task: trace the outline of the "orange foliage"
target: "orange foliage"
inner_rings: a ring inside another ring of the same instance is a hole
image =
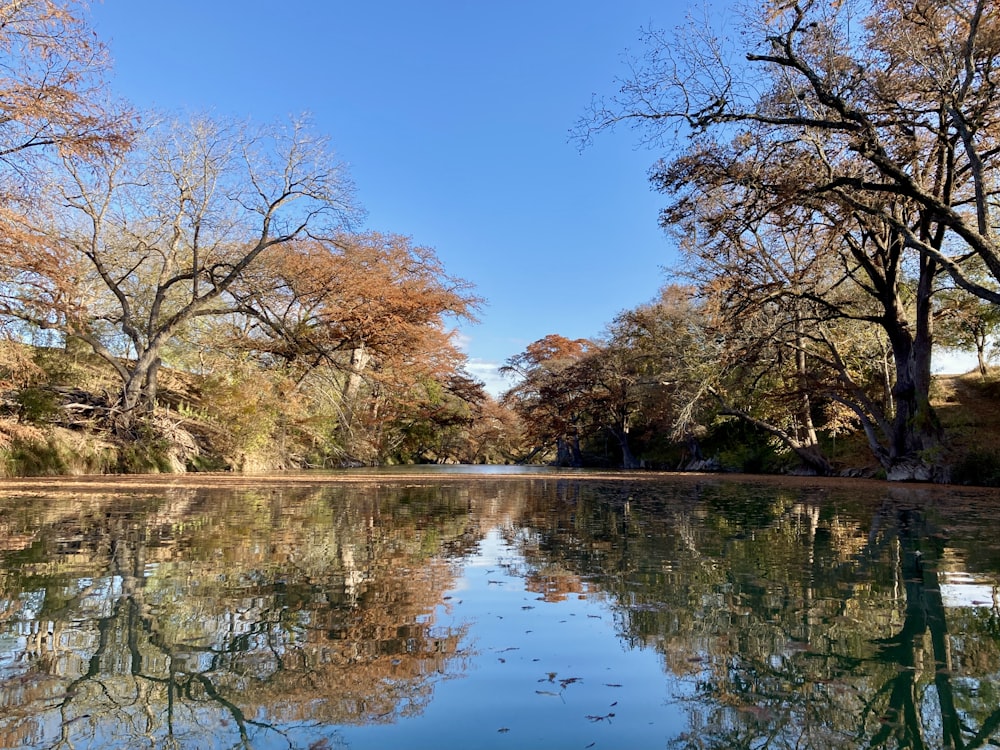
[[[422,357],[424,365],[434,354],[448,351],[451,334],[445,329],[446,317],[471,319],[479,300],[467,293],[470,284],[445,274],[442,265],[431,249],[413,245],[408,237],[371,233],[356,235],[341,234],[329,242],[310,240],[271,248],[246,286],[234,293],[251,322],[241,337],[240,346],[271,355],[289,363],[300,359],[315,364],[328,360],[336,352],[363,348],[382,359],[405,368],[416,355]]]
[[[133,125],[129,111],[109,105],[105,100],[101,75],[108,66],[106,51],[83,21],[68,9],[67,3],[50,0],[21,0],[0,5],[0,156],[9,163],[12,156],[42,146],[57,146],[62,153],[99,153],[108,148],[120,149],[127,144]]]
[[[571,340],[557,334],[550,334],[530,344],[525,349],[527,362],[537,365],[553,362],[559,362],[579,359],[588,349],[592,348],[588,341],[581,339]]]

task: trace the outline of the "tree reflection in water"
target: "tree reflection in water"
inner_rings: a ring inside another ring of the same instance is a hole
[[[957,502],[936,512],[923,509],[912,492],[887,489],[880,506],[820,493],[709,483],[685,496],[672,498],[662,490],[634,489],[612,503],[578,490],[563,503],[570,512],[554,523],[544,509],[533,522],[540,529],[524,554],[534,570],[557,567],[572,571],[611,596],[621,633],[633,646],[654,648],[662,654],[667,672],[696,686],[692,696],[678,699],[688,706],[689,728],[671,743],[680,748],[971,748],[1000,745],[1000,612],[997,606],[997,539],[983,548],[953,546],[929,515],[951,514],[942,521],[956,527],[990,525],[997,505],[975,511]],[[986,553],[993,586],[992,601],[945,609],[938,575],[942,560]],[[621,544],[606,544],[615,535]]]
[[[76,492],[70,496],[13,496],[0,500],[0,747],[334,747],[344,727],[403,724],[425,714],[442,680],[454,677],[505,711],[496,670],[513,668],[511,642],[482,642],[484,612],[462,603],[457,591],[471,583],[465,572],[488,534],[505,538],[504,583],[519,581],[531,605],[505,591],[515,608],[555,619],[567,602],[585,596],[613,614],[606,636],[659,660],[672,707],[686,717],[685,729],[657,739],[642,727],[603,722],[621,745],[696,748],[971,748],[997,745],[1000,735],[1000,614],[996,601],[1000,550],[989,525],[997,510],[995,496],[922,498],[918,491],[881,488],[862,499],[873,485],[795,487],[725,481],[604,481],[538,477],[296,487],[276,485],[254,491],[167,490],[143,495]],[[497,746],[519,740],[509,713],[477,737],[440,735],[438,747]],[[941,588],[957,573],[993,587],[992,599],[947,606]],[[570,730],[547,708],[546,747],[564,746]],[[529,698],[545,695],[530,667]],[[620,694],[620,715],[627,714],[628,686]],[[573,644],[584,654],[594,643]]]
[[[1,747],[160,746],[254,746],[280,735],[287,747],[332,742],[328,725],[390,721],[418,711],[429,701],[435,680],[461,672],[463,627],[437,627],[432,613],[455,575],[441,552],[442,541],[461,550],[468,523],[466,504],[421,500],[421,514],[407,511],[413,493],[387,502],[376,494],[347,497],[332,491],[225,494],[191,491],[136,500],[123,507],[121,498],[91,499],[81,516],[66,506],[39,519],[33,507],[21,507],[22,528],[8,512],[3,521],[21,548],[6,552],[0,583],[4,611],[0,738]]]

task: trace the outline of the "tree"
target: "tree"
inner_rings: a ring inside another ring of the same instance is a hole
[[[463,463],[504,464],[512,463],[519,455],[523,455],[520,444],[521,426],[515,413],[502,405],[487,393],[481,401],[473,402],[472,424],[463,432]]]
[[[997,223],[997,161],[994,154],[1000,135],[1000,88],[996,84],[996,62],[1000,53],[1000,21],[990,0],[955,3],[932,0],[880,0],[863,6],[850,1],[829,3],[812,0],[796,3],[774,0],[746,19],[744,41],[734,45],[714,37],[710,30],[693,23],[672,36],[651,30],[646,36],[646,57],[633,64],[634,76],[621,82],[620,95],[610,101],[596,100],[576,133],[585,143],[595,132],[628,122],[639,128],[650,145],[674,144],[679,134],[727,133],[737,126],[759,126],[790,143],[810,134],[823,136],[828,159],[813,188],[814,195],[849,201],[895,229],[904,243],[945,269],[960,287],[989,301],[1000,302],[997,290],[979,283],[965,269],[968,256],[976,256],[995,279],[1000,277],[1000,245],[993,229]],[[915,225],[893,210],[901,202],[915,205],[926,221]],[[730,62],[742,52],[746,65]]]
[[[736,390],[723,399],[723,410],[748,420],[782,440],[815,470],[828,474],[833,468],[821,454],[813,412],[815,399],[834,400],[850,408],[863,426],[873,453],[891,476],[928,479],[935,469],[926,460],[940,441],[939,425],[929,401],[933,289],[938,264],[927,256],[908,255],[903,235],[857,196],[851,202],[828,194],[817,199],[812,188],[825,169],[827,145],[813,133],[792,144],[756,130],[740,132],[730,143],[699,144],[653,172],[653,183],[672,198],[661,219],[679,235],[687,262],[684,272],[698,280],[705,295],[712,298],[731,359],[728,369]],[[873,337],[864,330],[873,327],[890,343],[892,354],[891,398],[884,400],[872,393],[883,385],[862,357],[853,359],[847,353]],[[922,234],[934,226],[922,210],[895,198],[897,222],[907,222]],[[779,407],[768,416],[746,404],[764,394]]]
[[[104,76],[109,66],[106,51],[81,17],[83,3],[52,0],[4,0],[0,2],[0,269],[18,265],[25,247],[20,225],[25,212],[37,206],[50,159],[58,155],[86,158],[117,153],[126,148],[134,134],[133,112],[106,96]],[[33,264],[50,271],[59,265],[43,255],[26,264],[29,272]],[[1,288],[13,277],[9,274],[2,276]]]
[[[610,345],[629,349],[641,384],[641,427],[648,441],[663,435],[673,442],[683,444],[686,451],[679,466],[700,466],[705,459],[699,442],[716,412],[707,396],[718,382],[720,353],[718,334],[712,327],[709,307],[697,298],[697,290],[694,286],[671,283],[664,286],[655,300],[620,313],[609,327]]]
[[[586,460],[619,460],[624,469],[640,468],[645,452],[664,437],[686,443],[693,464],[702,461],[697,435],[703,431],[697,421],[705,415],[702,400],[713,380],[718,365],[717,348],[709,342],[704,320],[690,288],[669,284],[655,301],[618,314],[601,340],[571,340],[552,334],[528,346],[524,352],[509,359],[502,371],[520,376],[520,380],[502,399],[519,417],[535,454],[555,448],[555,461],[562,465],[583,465],[586,450],[592,453]],[[607,438],[612,439],[617,456],[608,455]]]
[[[589,419],[595,429],[604,430],[615,442],[621,454],[621,467],[625,469],[639,468],[641,464],[633,452],[630,437],[634,424],[639,417],[644,383],[632,349],[615,345],[608,341],[597,346],[571,368],[572,380],[581,384],[581,392]]]
[[[111,104],[105,97],[103,75],[109,66],[106,52],[80,17],[81,3],[52,0],[6,0],[0,3],[0,163],[3,167],[0,192],[7,211],[11,210],[10,203],[30,199],[37,187],[36,161],[53,147],[63,154],[92,155],[125,148],[132,133],[131,113],[125,108]]]
[[[652,302],[622,312],[608,325],[605,339],[578,365],[587,375],[590,420],[611,435],[620,446],[623,468],[638,468],[642,463],[639,456],[664,437],[685,444],[689,465],[697,465],[703,460],[697,436],[703,432],[699,420],[707,414],[700,401],[717,372],[717,348],[710,343],[703,309],[694,298],[694,288],[669,283]]]
[[[524,351],[509,358],[500,370],[502,374],[518,377],[519,381],[503,395],[502,401],[517,413],[525,427],[529,441],[534,446],[532,456],[555,447],[557,465],[581,466],[583,462],[580,444],[583,431],[581,422],[585,416],[582,384],[568,376],[573,365],[581,361],[587,353],[594,349],[593,343],[583,339],[571,340],[557,334],[550,334],[528,345]]]
[[[705,223],[704,210],[735,214],[728,228],[716,223],[709,238],[736,244],[746,241],[739,223],[784,226],[789,219],[822,241],[816,245],[844,259],[843,277],[878,303],[875,310],[844,309],[836,298],[809,291],[822,321],[833,314],[882,326],[892,346],[895,379],[891,412],[880,416],[816,326],[808,333],[829,352],[828,364],[852,394],[850,403],[865,427],[872,449],[892,478],[929,478],[940,433],[929,399],[933,286],[940,269],[946,270],[960,287],[987,300],[1000,300],[993,286],[976,281],[970,257],[997,274],[1000,257],[990,226],[996,223],[994,147],[998,133],[994,113],[1000,103],[992,80],[993,62],[1000,49],[997,20],[982,1],[968,5],[880,0],[858,26],[858,9],[851,3],[769,3],[759,17],[747,19],[746,66],[727,63],[729,49],[697,26],[676,39],[650,32],[646,56],[614,102],[598,102],[579,133],[583,139],[623,121],[637,125],[651,142],[679,148],[654,171],[654,183],[680,197],[663,216],[668,222],[686,221],[690,231]],[[722,194],[731,202],[725,211],[714,206]],[[685,131],[692,136],[685,146],[675,137]],[[780,296],[797,295],[793,285]],[[912,304],[905,304],[907,290],[913,292]]]
[[[327,239],[303,240],[271,249],[229,292],[235,304],[225,345],[250,355],[263,368],[285,372],[299,390],[307,391],[321,382],[334,386],[327,399],[337,412],[338,438],[352,461],[371,462],[393,458],[405,436],[396,427],[406,423],[434,424],[443,402],[463,401],[450,392],[471,393],[476,404],[484,394],[451,386],[464,380],[465,356],[456,348],[450,324],[459,319],[472,320],[479,303],[468,282],[448,275],[432,249],[414,244],[410,238],[393,234],[340,232]],[[421,453],[411,445],[410,455]]]
[[[384,360],[425,353],[429,331],[445,331],[447,319],[474,320],[474,312],[481,301],[470,293],[471,284],[448,275],[432,249],[415,245],[409,237],[371,232],[360,234],[340,232],[327,239],[299,241],[274,248],[229,291],[236,302],[235,345],[294,367],[300,379],[319,364],[341,364],[338,354],[347,352],[355,362],[352,372],[359,376],[373,356]]]
[[[989,355],[987,347],[1000,331],[1000,306],[972,296],[959,289],[947,289],[937,295],[936,328],[938,341],[945,347],[967,351],[972,350],[976,352],[978,369],[981,376],[985,377],[988,372]]]
[[[156,378],[165,346],[187,325],[198,318],[229,313],[234,308],[228,294],[267,251],[308,236],[330,236],[358,215],[351,183],[343,167],[332,156],[324,139],[313,135],[302,122],[285,127],[250,128],[197,119],[187,123],[166,123],[149,129],[128,153],[87,160],[64,154],[62,178],[52,185],[49,203],[36,209],[18,228],[23,251],[8,258],[8,285],[1,304],[3,313],[86,343],[115,369],[123,383],[117,404],[119,427],[127,431],[156,404]]]

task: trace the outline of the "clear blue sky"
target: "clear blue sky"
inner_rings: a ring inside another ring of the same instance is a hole
[[[114,58],[113,87],[138,108],[209,112],[270,123],[307,112],[350,168],[368,217],[366,229],[403,234],[435,249],[449,273],[467,279],[487,301],[479,324],[460,328],[473,373],[497,392],[495,367],[533,341],[553,332],[572,338],[597,336],[618,312],[652,299],[665,280],[661,267],[674,261],[672,245],[656,224],[660,198],[649,189],[645,174],[657,155],[635,148],[630,132],[607,133],[581,154],[567,136],[595,93],[613,93],[613,78],[624,74],[623,53],[637,49],[641,26],[672,27],[682,21],[685,4],[651,0],[513,0],[507,2],[416,0],[104,0],[91,6],[92,23]]]

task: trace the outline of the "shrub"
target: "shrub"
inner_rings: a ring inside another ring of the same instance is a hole
[[[952,482],[956,484],[995,487],[1000,486],[1000,453],[987,449],[973,449],[960,459],[952,468]]]
[[[19,421],[33,423],[41,423],[51,421],[59,413],[59,405],[56,396],[52,391],[41,388],[28,387],[15,393],[14,400],[17,406],[17,413]]]

